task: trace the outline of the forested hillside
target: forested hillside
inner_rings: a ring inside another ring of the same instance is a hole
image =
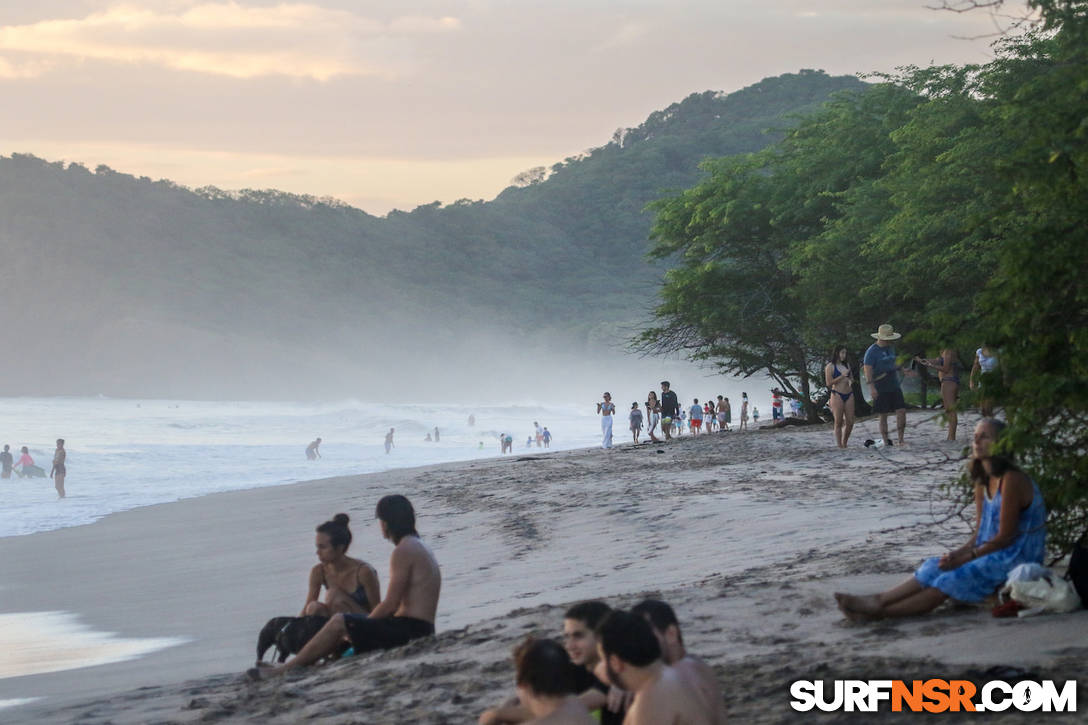
[[[387,370],[475,359],[487,370],[481,351],[562,348],[578,355],[593,341],[620,341],[621,330],[652,308],[662,269],[645,259],[651,216],[642,210],[649,201],[698,181],[703,158],[755,151],[778,139],[797,114],[813,111],[835,91],[860,87],[858,79],[805,71],[766,80],[733,94],[699,93],[652,115],[639,128],[618,130],[609,143],[545,169],[534,170],[493,200],[432,204],[378,218],[337,202],[270,191],[190,190],[170,183],[19,154],[0,159],[0,240],[5,272],[0,294],[9,333],[9,354],[0,394],[77,394],[262,397],[363,394],[358,382]]]

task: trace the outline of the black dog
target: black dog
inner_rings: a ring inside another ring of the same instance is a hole
[[[297,654],[303,647],[327,622],[329,618],[322,616],[306,616],[302,617],[276,617],[269,620],[260,631],[257,646],[257,662],[260,663],[268,649],[274,645],[277,651],[277,661],[283,664],[289,655]]]

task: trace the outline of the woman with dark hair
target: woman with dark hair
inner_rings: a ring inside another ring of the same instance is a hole
[[[596,725],[596,721],[590,714],[575,692],[575,668],[563,647],[551,640],[529,638],[514,649],[516,683],[519,701],[534,715],[531,723],[551,723],[566,725]]]
[[[927,559],[907,581],[886,592],[863,596],[835,593],[838,605],[848,619],[865,620],[916,615],[929,612],[949,598],[964,602],[980,602],[1002,585],[1014,567],[1023,563],[1040,563],[1045,553],[1045,506],[1038,488],[1028,476],[1018,469],[1009,457],[992,454],[992,448],[1006,425],[997,419],[987,418],[979,421],[975,429],[972,454],[967,468],[975,487],[976,527],[964,545],[941,556]]]
[[[957,402],[959,389],[961,364],[954,349],[948,348],[942,350],[940,357],[934,359],[915,357],[916,361],[926,367],[937,370],[940,382],[943,406],[948,420],[948,428],[947,441],[955,441],[958,423]]]
[[[831,355],[824,369],[825,383],[830,393],[829,405],[834,419],[834,434],[837,447],[846,448],[854,423],[854,405],[852,381],[852,369],[848,362],[848,349],[844,346],[836,346],[832,351]]]
[[[380,586],[375,569],[367,562],[349,557],[345,554],[352,540],[352,535],[348,526],[349,518],[346,514],[341,513],[317,527],[315,545],[319,563],[312,568],[309,579],[308,595],[300,616],[317,615],[328,617],[338,613],[367,614],[380,600]],[[324,601],[319,601],[322,587],[328,590]]]
[[[661,442],[655,435],[655,431],[661,419],[661,408],[656,391],[650,390],[645,404],[648,429],[648,434],[652,442]]]

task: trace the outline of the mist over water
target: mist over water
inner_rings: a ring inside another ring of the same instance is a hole
[[[67,498],[59,501],[50,478],[13,478],[0,481],[0,536],[11,536],[91,523],[113,512],[225,491],[289,484],[312,479],[498,456],[500,433],[512,434],[515,454],[538,453],[544,449],[525,446],[536,421],[553,433],[552,450],[599,446],[602,438],[595,404],[607,389],[618,407],[613,436],[618,445],[630,440],[626,418],[631,402],[641,403],[667,374],[685,409],[692,400],[722,393],[739,402],[741,388],[754,397],[753,382],[712,376],[684,364],[644,360],[623,366],[551,369],[546,383],[527,375],[519,391],[509,388],[510,402],[499,404],[481,402],[497,391],[480,381],[487,395],[460,388],[464,403],[419,401],[406,392],[402,402],[391,403],[354,400],[315,403],[87,398],[0,398],[0,445],[8,444],[15,453],[25,444],[37,464],[49,471],[56,438],[65,438],[68,454]],[[321,436],[321,460],[307,461],[303,452],[307,443]],[[387,456],[382,443],[389,428],[395,428],[394,450]],[[437,426],[439,442],[424,440]]]

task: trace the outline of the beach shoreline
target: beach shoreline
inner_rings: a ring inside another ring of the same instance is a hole
[[[528,632],[556,635],[563,606],[588,597],[627,607],[648,592],[673,602],[690,647],[717,669],[735,722],[788,722],[807,717],[788,709],[788,679],[828,678],[852,672],[899,678],[955,676],[1001,666],[1078,679],[1088,656],[1088,643],[1072,642],[1068,632],[1085,631],[1086,613],[1022,620],[995,620],[977,608],[946,611],[904,622],[863,625],[843,622],[830,595],[836,588],[881,588],[908,576],[921,557],[940,552],[966,534],[935,490],[960,467],[960,447],[942,443],[944,431],[922,412],[912,413],[906,448],[879,451],[860,447],[876,420],[862,421],[848,451],[835,449],[828,425],[708,435],[660,444],[526,454],[224,493],[117,513],[87,526],[0,540],[5,570],[3,612],[70,610],[95,629],[130,637],[183,637],[190,642],[118,664],[0,680],[0,698],[43,697],[33,703],[0,711],[0,720],[45,722],[344,721],[375,722],[473,722],[480,711],[511,692],[510,648]],[[403,492],[417,505],[420,531],[443,565],[445,579],[436,637],[392,652],[357,657],[278,683],[244,684],[239,673],[252,664],[257,631],[268,617],[298,613],[313,555],[313,527],[340,510],[350,514],[356,539],[350,553],[374,563],[384,585],[390,546],[377,535],[372,508],[381,494]],[[1028,722],[1012,713],[999,722]]]

